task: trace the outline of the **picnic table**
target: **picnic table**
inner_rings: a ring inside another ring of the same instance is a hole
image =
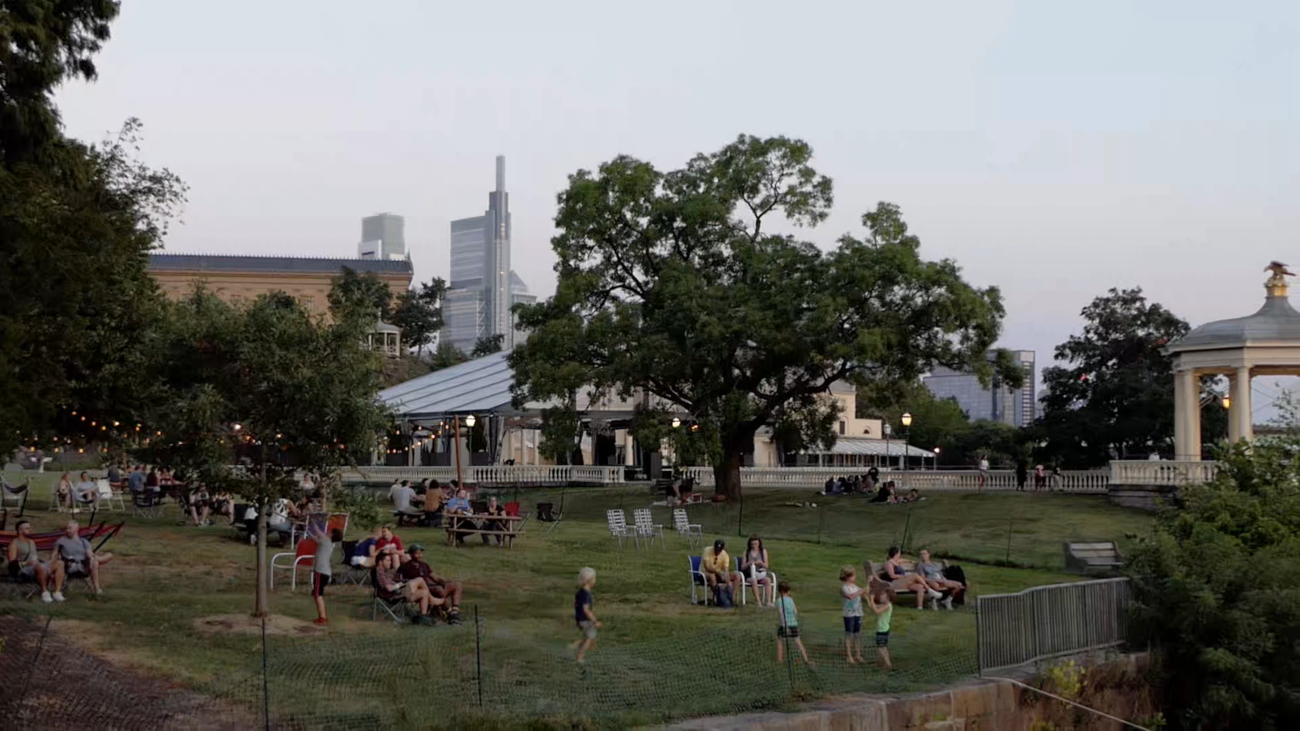
[[[459,545],[458,539],[468,535],[501,536],[508,547],[513,547],[513,539],[523,532],[523,522],[527,520],[527,515],[493,515],[476,513],[468,515],[444,515],[444,527],[447,533],[447,545]],[[505,530],[492,530],[483,528],[490,520],[504,525]]]

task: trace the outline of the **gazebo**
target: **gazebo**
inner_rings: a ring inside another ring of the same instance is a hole
[[[1202,453],[1200,410],[1200,376],[1226,376],[1228,380],[1229,439],[1231,443],[1253,440],[1251,378],[1262,375],[1300,375],[1300,313],[1289,304],[1286,276],[1294,276],[1283,263],[1273,262],[1264,270],[1272,273],[1265,283],[1266,295],[1264,305],[1254,314],[1244,317],[1211,322],[1196,328],[1166,349],[1172,355],[1175,378],[1175,459],[1181,461],[1199,461]]]

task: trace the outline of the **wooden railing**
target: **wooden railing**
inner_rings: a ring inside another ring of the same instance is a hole
[[[1110,462],[1110,473],[1109,477],[1111,484],[1129,486],[1177,486],[1202,483],[1213,479],[1219,467],[1215,461],[1165,461],[1143,460],[1116,460]]]
[[[860,472],[862,468],[828,467],[789,467],[785,468],[741,468],[741,482],[743,486],[774,487],[822,488],[828,479]],[[881,480],[894,480],[899,489],[940,490],[975,490],[981,488],[979,471],[966,469],[941,469],[937,470],[881,470]],[[1106,469],[1096,470],[1066,470],[1057,475],[1048,475],[1048,489],[1074,492],[1105,492],[1108,488],[1110,474]],[[1014,490],[1018,487],[1014,470],[990,470],[981,489],[988,490]],[[714,485],[714,475],[711,467],[690,467],[684,469],[700,486],[709,487]],[[1026,487],[1027,491],[1034,489],[1034,477],[1031,472]]]

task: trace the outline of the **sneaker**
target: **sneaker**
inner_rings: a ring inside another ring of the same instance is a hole
[[[938,599],[931,597],[930,600],[930,609],[934,611],[938,611]]]
[[[936,599],[942,596],[940,592],[932,589],[927,589],[927,596],[931,599]]]
[[[65,598],[61,591],[57,591],[52,594],[52,599],[57,602],[61,602],[65,601]]]
[[[952,596],[949,596],[944,599],[943,604],[945,608],[950,611],[953,610],[953,600]]]
[[[42,602],[47,603],[52,603],[53,599],[50,592],[47,590],[41,592],[41,598]]]
[[[95,590],[95,594],[98,598],[98,596],[102,596],[104,592],[102,588],[96,588]]]

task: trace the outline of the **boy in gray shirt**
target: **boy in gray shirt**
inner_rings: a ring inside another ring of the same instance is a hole
[[[343,540],[341,532],[337,528],[327,534],[324,528],[313,522],[309,521],[309,534],[316,543],[316,550],[313,561],[312,594],[317,608],[318,616],[314,623],[318,625],[327,625],[328,621],[324,599],[325,588],[332,580],[332,573],[331,562],[335,542]]]

